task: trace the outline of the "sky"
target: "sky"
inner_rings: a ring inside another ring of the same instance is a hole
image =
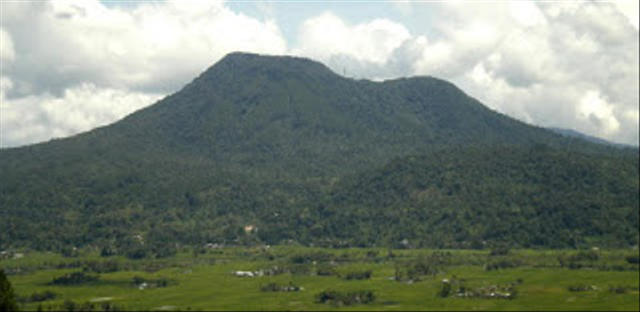
[[[334,1],[299,0],[263,1],[230,0],[226,1],[127,1],[65,0],[51,1],[1,0],[0,5],[0,147],[15,147],[69,136],[109,124],[176,91],[230,52],[241,51],[272,55],[292,55],[306,57],[322,62],[337,73],[352,78],[378,81],[413,76],[432,76],[449,80],[490,108],[533,125],[572,129],[614,142],[639,145],[639,32],[638,1],[543,1],[480,1],[414,1],[392,0]]]

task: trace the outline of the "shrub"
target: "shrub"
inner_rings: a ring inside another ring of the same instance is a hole
[[[410,276],[427,275],[434,276],[440,271],[440,267],[438,264],[428,260],[423,259],[419,259],[419,260],[415,262],[410,266],[408,274]]]
[[[17,311],[19,307],[16,301],[15,293],[11,284],[7,278],[3,270],[0,269],[0,311]]]
[[[500,245],[493,248],[492,248],[490,252],[490,256],[505,256],[509,254],[510,253],[510,249],[508,246],[504,245]]]
[[[499,260],[487,263],[485,266],[485,270],[489,271],[496,270],[505,269],[516,268],[522,265],[522,264],[519,260],[515,259],[501,259],[503,260]]]
[[[336,273],[332,266],[325,265],[323,266],[318,266],[316,270],[316,274],[319,276],[331,276],[336,275]]]
[[[330,290],[328,291],[324,291],[316,295],[316,303],[334,303],[341,300],[342,296],[341,292],[335,291]]]
[[[163,278],[159,278],[161,279],[156,280],[156,283],[157,287],[162,288],[167,287],[169,283],[167,279]]]
[[[628,256],[625,258],[628,263],[631,264],[639,264],[640,262],[640,256],[638,255],[630,255],[632,256]]]
[[[569,260],[572,261],[578,262],[579,261],[597,261],[599,258],[599,253],[596,251],[593,250],[589,251],[580,251],[576,254],[571,256]]]
[[[119,271],[119,263],[116,261],[87,261],[83,263],[83,271],[85,272],[104,273],[108,273],[115,272]]]
[[[111,303],[109,302],[105,302],[100,304],[90,303],[92,302],[79,303],[69,300],[65,300],[61,306],[55,307],[50,307],[46,310],[53,311],[107,311],[111,312],[118,311],[128,311],[125,308]],[[40,305],[38,308],[44,310]]]
[[[614,287],[609,287],[609,291],[612,293],[617,294],[624,294],[628,292],[629,287],[620,286],[616,286]]]
[[[448,266],[451,262],[451,254],[449,253],[436,252],[428,256],[420,255],[417,259],[410,261],[396,263],[395,272],[395,281],[417,281],[421,280],[421,276],[428,276],[435,277],[438,273],[442,271],[442,267]]]
[[[132,284],[137,285],[144,283],[146,280],[143,278],[138,276],[134,276],[132,279]]]
[[[294,255],[290,257],[291,263],[298,264],[303,264],[315,262],[326,262],[334,260],[335,256],[333,254],[324,252],[312,252],[310,253],[306,253]]]
[[[107,257],[117,255],[117,251],[115,247],[110,245],[108,246],[104,246],[101,248],[100,255],[102,257]]]
[[[83,284],[94,283],[99,280],[99,276],[87,275],[82,272],[72,272],[74,273],[66,274],[63,276],[52,279],[54,280],[49,284],[54,285],[61,285],[65,286],[70,285],[79,285]]]
[[[309,275],[312,271],[312,266],[307,264],[292,264],[294,265],[290,265],[286,268],[289,272],[290,273],[294,275]]]
[[[353,292],[345,293],[337,292],[339,291],[327,290],[329,291],[324,291],[316,295],[316,303],[330,304],[335,305],[342,305],[367,304],[373,302],[376,298],[374,292],[369,290],[362,290]]]
[[[342,276],[343,279],[348,280],[364,280],[369,279],[372,275],[372,271],[368,270],[366,271],[357,271],[349,272]]]
[[[276,292],[280,291],[280,286],[276,283],[270,283],[266,285],[261,287],[261,291],[266,292]]]
[[[568,289],[571,292],[578,292],[593,291],[597,289],[595,286],[591,285],[592,286],[588,285],[582,284],[581,285],[577,285],[569,286]]]
[[[125,256],[130,259],[134,260],[143,259],[148,256],[147,255],[147,250],[146,250],[142,247],[138,247],[136,248],[132,248],[125,251]]]
[[[276,283],[270,283],[266,285],[261,287],[261,291],[266,292],[296,292],[301,290],[302,288],[296,285],[291,282],[290,281],[288,285],[280,285]]]
[[[438,294],[439,297],[444,298],[448,297],[450,295],[452,288],[451,284],[448,282],[444,282],[443,281],[442,286]]]
[[[78,304],[71,300],[65,300],[63,303],[62,307],[64,311],[69,311],[71,312],[80,310],[80,308]]]
[[[79,255],[77,248],[73,247],[63,247],[60,251],[61,254],[65,257],[73,258],[77,258]]]
[[[171,257],[176,255],[177,251],[177,250],[174,245],[168,244],[155,244],[151,246],[151,252],[154,256],[156,258],[166,258]]]
[[[570,263],[569,261],[568,267],[571,269],[577,269],[575,270],[583,268],[584,265],[580,263],[572,261]]]
[[[30,296],[26,297],[22,297],[18,300],[23,304],[37,302],[41,302],[55,299],[57,296],[57,294],[53,292],[49,291],[43,291],[45,292],[37,293],[39,292],[34,293]]]
[[[138,287],[143,284],[146,284],[146,287],[151,288],[162,288],[167,287],[171,285],[176,285],[178,281],[171,281],[165,278],[163,278],[148,280],[144,278],[138,276],[134,276],[132,279],[132,285]]]

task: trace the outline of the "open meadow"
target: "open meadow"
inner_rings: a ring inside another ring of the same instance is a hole
[[[98,250],[80,250],[69,255],[35,252],[7,253],[0,264],[14,288],[19,304],[23,310],[274,310],[564,310],[639,310],[638,250],[435,250],[341,249],[310,248],[285,246],[267,247],[212,247],[195,249],[185,248],[175,256],[162,259],[130,259],[120,256],[101,256]]]

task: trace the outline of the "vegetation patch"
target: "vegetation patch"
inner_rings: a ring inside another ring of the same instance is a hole
[[[493,299],[514,299],[517,297],[518,293],[516,286],[522,284],[522,280],[519,280],[503,285],[498,284],[485,287],[474,288],[466,287],[464,283],[465,281],[461,279],[451,278],[453,279],[446,279],[442,280],[442,285],[437,295],[439,297],[445,298],[452,296],[459,298],[470,298]]]
[[[638,255],[630,255],[632,256],[628,256],[624,259],[630,264],[640,264],[640,256]]]
[[[63,286],[69,286],[91,284],[96,284],[99,280],[99,275],[92,275],[86,274],[82,272],[73,272],[53,279],[53,281],[49,283],[50,285]]]
[[[581,284],[579,285],[573,285],[568,287],[568,290],[571,292],[580,292],[595,291],[599,289],[596,286],[592,285]]]
[[[358,304],[367,304],[371,303],[375,301],[376,297],[373,291],[367,290],[362,290],[350,292],[341,292],[332,290],[328,290],[320,293],[316,295],[316,303],[328,304],[340,306],[346,306]]]
[[[290,257],[290,262],[296,264],[314,263],[327,262],[334,260],[335,256],[333,254],[325,252],[310,252],[308,253],[297,254]]]
[[[518,259],[510,258],[506,258],[502,259],[493,261],[490,262],[485,265],[485,270],[489,271],[507,269],[511,269],[519,267],[523,265],[522,261]]]
[[[38,302],[42,302],[46,301],[53,300],[58,296],[56,293],[47,290],[47,291],[33,293],[32,295],[24,297],[19,297],[17,300],[22,304],[33,303]]]
[[[341,278],[347,280],[365,280],[370,279],[372,275],[372,271],[370,270],[367,270],[363,271],[356,271],[348,272],[344,274],[341,275]]]
[[[109,260],[107,261],[87,261],[83,262],[82,268],[84,272],[103,273],[108,273],[120,271],[121,267],[118,261]]]
[[[47,306],[39,305],[38,308],[39,311],[68,311],[72,312],[77,311],[99,311],[110,312],[125,311],[129,311],[129,309],[119,305],[108,302],[95,303],[93,302],[87,302],[79,303],[72,300],[65,300],[62,304],[56,305],[45,305]]]
[[[333,276],[338,274],[333,266],[326,264],[316,265],[316,275],[319,276]]]
[[[636,286],[610,286],[609,289],[610,292],[616,294],[624,294],[628,292],[629,291],[639,291],[639,289],[640,287]]]
[[[153,279],[146,279],[138,276],[134,276],[131,281],[131,285],[141,290],[145,289],[160,288],[164,288],[170,286],[178,285],[178,282],[169,280],[165,278]]]
[[[396,263],[395,270],[394,279],[399,282],[413,283],[421,280],[425,277],[435,277],[438,273],[442,272],[443,268],[451,263],[451,254],[447,252],[435,252],[427,256],[422,255],[412,260]]]
[[[281,285],[277,283],[270,283],[261,287],[261,291],[266,292],[297,292],[303,290],[303,288],[294,284],[290,281],[289,283],[285,285]]]

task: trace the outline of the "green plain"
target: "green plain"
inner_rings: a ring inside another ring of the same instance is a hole
[[[65,300],[78,303],[93,302],[98,305],[102,302],[110,302],[127,310],[381,310],[389,311],[426,310],[580,310],[639,310],[638,286],[640,282],[637,264],[627,263],[625,258],[638,254],[638,250],[618,250],[598,251],[598,259],[588,262],[579,269],[563,267],[557,259],[577,254],[575,250],[516,250],[505,256],[490,256],[488,251],[474,250],[448,250],[326,249],[283,246],[268,248],[249,248],[231,247],[199,253],[184,251],[173,257],[165,259],[130,260],[120,256],[100,257],[96,251],[81,251],[77,258],[69,258],[50,253],[26,252],[22,259],[3,259],[0,265],[7,273],[18,296],[27,297],[34,293],[50,291],[57,295],[55,299],[38,303],[27,303],[22,306],[24,310],[60,308]],[[338,274],[353,271],[372,270],[372,278],[365,280],[346,280],[335,275],[325,276],[289,273],[273,276],[235,277],[233,271],[253,271],[291,264],[294,255],[330,254],[332,261],[297,264],[313,269],[320,265],[331,266]],[[519,280],[517,298],[511,299],[461,298],[453,296],[442,298],[437,296],[442,286],[442,279],[464,279],[466,287],[477,288],[504,285]],[[436,276],[424,276],[414,283],[393,281],[396,268],[421,258],[438,253],[447,255],[448,265],[441,266]],[[100,281],[92,285],[71,286],[49,285],[52,280],[67,273],[82,271],[91,261],[98,262],[112,261],[120,265],[121,271],[100,274]],[[372,290],[376,297],[374,303],[345,306],[316,303],[316,295],[324,290],[349,291]],[[173,282],[167,287],[141,290],[131,282],[134,275],[149,280],[163,278]],[[291,283],[305,288],[297,292],[262,292],[261,287],[269,283],[286,284]],[[519,263],[518,267],[487,271],[486,264],[499,259],[515,259]],[[595,286],[593,290],[573,292],[568,288],[577,285]],[[612,290],[616,287],[625,289],[621,294]],[[77,266],[73,268],[61,268],[65,266]]]

